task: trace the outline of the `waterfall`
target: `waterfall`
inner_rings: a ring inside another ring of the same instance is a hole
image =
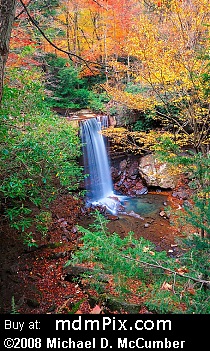
[[[86,177],[85,182],[87,192],[87,196],[88,202],[95,204],[100,204],[104,205],[114,214],[116,205],[115,200],[112,198],[113,194],[113,187],[107,153],[104,141],[104,138],[101,133],[101,129],[103,126],[107,126],[107,118],[104,117],[100,119],[98,118],[92,118],[82,121],[80,130],[82,139],[83,149],[84,166],[85,172],[88,176]]]

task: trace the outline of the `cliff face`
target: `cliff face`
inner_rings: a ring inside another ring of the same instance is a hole
[[[114,189],[118,192],[133,197],[140,195],[147,194],[148,190],[140,175],[139,170],[139,164],[138,160],[133,159],[129,157],[124,159],[114,166],[111,167],[111,172],[114,185]]]

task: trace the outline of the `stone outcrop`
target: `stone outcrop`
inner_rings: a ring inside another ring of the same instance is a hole
[[[132,197],[145,194],[149,191],[148,190],[141,178],[139,172],[139,165],[138,161],[134,160],[132,162],[129,158],[127,159],[123,159],[119,164],[117,167],[111,167],[111,172],[115,190]]]
[[[155,155],[150,154],[145,156],[140,159],[139,168],[139,172],[142,178],[145,182],[148,187],[159,187],[165,189],[173,189],[175,188],[177,184],[178,178],[176,175],[171,174],[168,167],[166,163],[162,163],[153,156]]]

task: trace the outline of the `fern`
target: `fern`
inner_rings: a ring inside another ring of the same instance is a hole
[[[12,296],[11,303],[11,314],[19,314],[19,312],[17,310],[17,305],[16,307],[14,296]]]

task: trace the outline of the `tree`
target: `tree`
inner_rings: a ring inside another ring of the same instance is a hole
[[[9,51],[9,44],[11,35],[12,27],[15,15],[16,0],[1,0],[0,3],[0,103],[2,99],[2,96],[3,84],[5,67]]]
[[[201,152],[205,155],[208,151],[210,124],[208,79],[209,75],[209,28],[207,24],[209,16],[209,2],[205,0],[200,1],[196,0],[184,1],[172,0],[159,2],[149,1],[145,7],[145,1],[141,1],[141,10],[139,16],[131,30],[127,44],[127,50],[134,59],[132,66],[132,83],[140,85],[143,89],[138,95],[126,91],[126,85],[119,87],[105,86],[114,100],[136,109],[143,110],[149,109],[154,111],[157,117],[162,119],[167,127],[175,130],[175,134],[182,133],[186,140],[197,152]]]
[[[85,81],[79,78],[79,71],[74,66],[69,63],[67,59],[51,54],[49,54],[45,57],[47,64],[47,82],[46,86],[50,94],[48,99],[51,106],[65,108],[84,108],[88,107],[90,98],[90,91],[87,90],[85,86]]]

